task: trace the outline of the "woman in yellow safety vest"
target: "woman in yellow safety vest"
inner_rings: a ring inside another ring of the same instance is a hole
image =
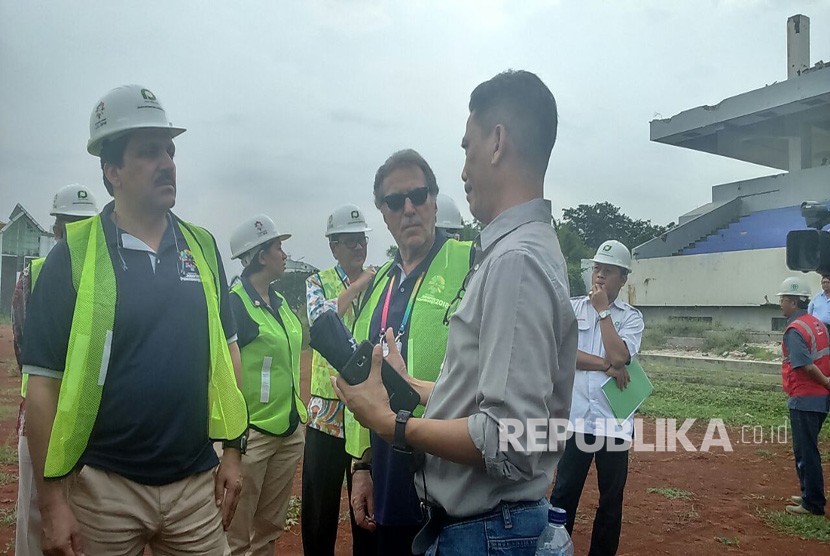
[[[306,421],[306,409],[300,397],[299,375],[302,340],[302,326],[284,298],[270,284],[284,273],[286,257],[281,244],[290,234],[279,234],[271,218],[261,213],[245,221],[234,232],[230,241],[232,257],[240,259],[244,267],[241,278],[231,289],[230,301],[238,327],[238,342],[241,354],[241,389],[247,402],[250,424],[246,455],[243,459],[243,488],[236,514],[228,531],[231,554],[274,555],[275,542],[284,529],[293,479],[304,445],[303,429],[299,425]]]

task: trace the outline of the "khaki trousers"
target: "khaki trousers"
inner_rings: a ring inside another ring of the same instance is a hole
[[[304,447],[304,433],[301,425],[288,437],[275,437],[250,429],[246,454],[242,458],[243,487],[240,501],[228,532],[228,540],[232,556],[273,556],[275,552],[275,541],[284,531],[294,476]]]
[[[42,556],[40,539],[41,535],[41,519],[37,499],[37,493],[31,457],[26,436],[20,433],[18,444],[19,469],[15,551],[16,556]]]
[[[143,554],[145,546],[149,546],[155,556],[201,555],[221,556],[227,553],[227,541],[223,530],[219,508],[215,505],[213,471],[206,471],[168,485],[158,486],[141,485],[116,474],[85,466],[69,479],[69,499],[80,526],[86,554],[98,556],[130,556]]]

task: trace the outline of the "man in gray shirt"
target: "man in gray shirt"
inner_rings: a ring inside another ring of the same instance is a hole
[[[566,267],[543,195],[544,177],[556,135],[556,105],[552,94],[536,75],[523,71],[506,71],[479,85],[470,96],[470,114],[462,144],[466,154],[462,176],[472,214],[486,226],[477,240],[474,264],[455,302],[448,307],[449,337],[446,358],[436,384],[412,381],[427,406],[423,419],[392,413],[380,379],[381,348],[375,348],[372,372],[367,382],[351,387],[340,378],[335,382],[341,399],[351,408],[358,419],[401,450],[413,449],[427,453],[423,472],[415,475],[419,495],[430,508],[431,518],[412,550],[429,548],[428,554],[485,555],[497,547],[512,554],[534,554],[536,539],[546,525],[547,504],[545,498],[559,454],[548,447],[547,439],[536,443],[530,434],[520,435],[516,442],[503,442],[506,431],[527,430],[553,419],[568,419],[577,345],[577,328],[569,297]],[[391,341],[389,361],[400,370],[401,364]]]

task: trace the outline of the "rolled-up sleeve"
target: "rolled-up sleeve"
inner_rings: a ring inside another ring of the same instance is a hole
[[[642,337],[644,330],[644,321],[641,313],[637,310],[632,308],[626,315],[624,320],[621,324],[618,333],[628,349],[630,357],[633,357],[639,353]]]
[[[338,308],[337,299],[327,300],[324,289],[319,278],[319,274],[313,274],[306,279],[306,290],[307,312],[309,324],[313,324],[320,315],[324,312],[330,310],[337,312]]]
[[[497,478],[519,481],[531,478],[540,456],[540,451],[532,450],[519,451],[511,444],[502,452],[499,431],[504,419],[518,420],[524,426],[537,420],[550,420],[553,395],[553,372],[557,359],[554,331],[555,291],[550,278],[527,251],[513,249],[492,261],[486,274],[482,298],[482,313],[478,363],[479,371],[476,399],[480,411],[468,417],[468,430],[473,442],[481,452],[488,474]]]

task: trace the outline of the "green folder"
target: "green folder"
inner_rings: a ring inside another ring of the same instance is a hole
[[[643,369],[638,360],[634,358],[627,367],[630,378],[630,382],[624,390],[620,390],[614,378],[610,377],[603,383],[602,389],[616,419],[620,425],[634,414],[634,413],[653,391],[653,386]]]

